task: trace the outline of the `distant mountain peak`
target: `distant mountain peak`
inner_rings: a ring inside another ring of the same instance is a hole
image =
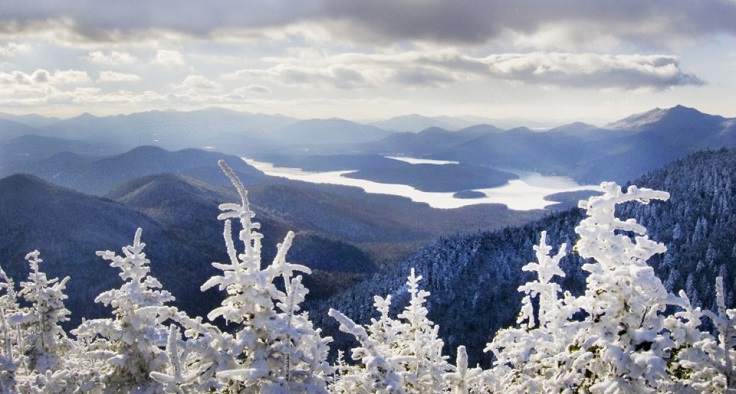
[[[8,176],[0,180],[0,201],[6,202],[10,199],[16,199],[36,202],[41,203],[50,196],[67,195],[77,196],[82,194],[73,190],[64,188],[48,182],[34,175],[23,173]]]
[[[622,130],[639,130],[647,126],[658,122],[675,119],[684,119],[692,117],[712,116],[701,112],[696,109],[681,105],[677,105],[673,107],[664,109],[658,107],[646,112],[632,115],[618,121],[611,123],[606,126],[608,128]]]
[[[4,178],[0,179],[0,183],[4,186],[10,185],[25,184],[31,184],[37,182],[43,184],[47,184],[47,182],[38,177],[34,175],[23,173],[18,174],[14,174]]]
[[[410,114],[393,117],[382,121],[370,123],[372,125],[387,130],[391,130],[397,132],[408,132],[417,133],[432,127],[438,127],[450,131],[455,131],[481,123],[478,118],[471,120],[464,117],[440,116],[434,116],[430,117],[414,113]]]
[[[95,119],[99,118],[99,117],[88,112],[84,112],[76,117],[76,119]]]

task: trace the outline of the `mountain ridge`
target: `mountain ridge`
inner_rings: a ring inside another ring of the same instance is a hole
[[[549,245],[555,249],[565,242],[570,251],[578,238],[574,230],[584,215],[580,208],[555,213],[526,225],[472,234],[449,234],[427,245],[388,271],[328,299],[310,303],[308,308],[317,324],[335,338],[335,346],[339,349],[349,346],[334,321],[324,313],[327,307],[339,310],[357,322],[365,324],[375,317],[373,296],[392,296],[392,311],[400,310],[407,301],[404,289],[406,278],[411,268],[423,277],[421,289],[430,292],[427,303],[431,320],[439,326],[439,334],[451,359],[458,344],[467,346],[470,364],[490,365],[491,358],[481,350],[498,329],[515,325],[522,294],[516,289],[532,277],[521,269],[525,264],[535,260],[533,246],[538,244],[541,231],[547,231]],[[649,264],[671,293],[684,289],[695,304],[705,309],[714,309],[715,295],[713,284],[716,276],[722,276],[728,287],[736,283],[736,264],[733,259],[736,248],[736,212],[732,208],[736,203],[736,149],[724,149],[714,151],[700,151],[656,169],[633,181],[634,185],[670,192],[670,200],[653,202],[647,205],[631,203],[620,206],[617,216],[623,219],[632,218],[647,228],[648,237],[665,245],[669,252],[650,259]],[[569,252],[559,263],[566,275],[557,281],[565,289],[576,295],[582,291],[586,274],[581,268],[585,262],[575,252]],[[728,291],[725,297],[728,306],[736,304],[736,292]]]

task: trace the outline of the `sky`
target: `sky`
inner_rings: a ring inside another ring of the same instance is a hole
[[[99,116],[153,110],[189,110],[218,107],[255,113],[280,114],[300,118],[343,118],[353,120],[377,120],[413,113],[429,116],[472,115],[498,119],[581,120],[601,125],[635,113],[682,104],[709,113],[736,118],[736,0],[581,0],[577,1],[519,0],[272,0],[250,1],[220,0],[198,1],[174,0],[133,1],[85,0],[1,0],[0,5],[0,112],[68,117],[88,112]]]

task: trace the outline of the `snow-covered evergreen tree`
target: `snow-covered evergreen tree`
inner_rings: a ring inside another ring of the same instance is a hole
[[[220,209],[224,212],[217,217],[225,222],[225,243],[230,260],[229,264],[213,263],[215,267],[223,271],[223,275],[210,278],[202,287],[203,291],[215,287],[228,294],[220,306],[208,314],[209,319],[223,318],[229,323],[238,324],[238,329],[228,341],[230,346],[222,349],[231,359],[228,366],[221,365],[217,375],[230,392],[326,392],[326,376],[332,371],[326,360],[328,338],[321,338],[319,329],[315,329],[306,314],[300,311],[300,304],[307,292],[301,281],[301,276],[294,277],[294,271],[310,272],[308,267],[287,262],[286,255],[291,245],[294,234],[289,231],[283,243],[278,245],[278,252],[272,264],[261,268],[261,234],[256,231],[261,225],[252,221],[255,214],[250,208],[247,192],[238,178],[222,160],[220,166],[236,188],[241,198],[240,204],[221,204]],[[231,219],[237,219],[242,227],[238,237],[244,248],[243,253],[237,253],[232,236]],[[277,281],[282,281],[284,289],[277,287]]]
[[[179,328],[175,325],[171,325],[169,329],[166,351],[169,363],[169,368],[164,372],[154,371],[150,373],[151,377],[163,385],[163,389],[167,392],[174,393],[181,393],[197,379],[197,372],[185,371],[182,365],[182,356],[186,357],[186,353],[181,351],[181,343]]]
[[[710,311],[705,311],[705,313],[714,323],[718,331],[719,346],[717,350],[715,357],[710,358],[715,367],[721,374],[728,392],[736,392],[736,371],[735,367],[736,357],[736,309],[727,309],[725,303],[725,293],[722,277],[716,277],[716,292],[717,314]]]
[[[97,254],[110,262],[110,266],[121,269],[119,275],[125,282],[120,288],[103,292],[94,301],[113,308],[113,318],[84,321],[78,328],[72,331],[85,346],[86,352],[102,361],[100,365],[103,384],[106,390],[125,392],[148,392],[161,390],[161,384],[149,376],[153,372],[163,372],[167,361],[167,356],[165,350],[169,328],[161,323],[160,307],[175,299],[168,291],[163,290],[160,282],[150,275],[149,261],[143,251],[145,244],[141,242],[141,228],[136,231],[133,244],[122,248],[123,257],[111,251],[102,251]]]
[[[39,265],[43,261],[40,257],[40,252],[36,250],[25,255],[31,269],[28,280],[20,283],[21,289],[17,294],[29,303],[30,307],[24,308],[10,316],[11,324],[20,326],[24,333],[22,352],[26,358],[27,368],[42,373],[51,370],[59,369],[62,356],[69,352],[73,345],[62,328],[60,324],[68,320],[70,311],[65,308],[63,302],[67,297],[63,292],[70,277],[66,277],[60,281],[56,278],[48,279],[45,273],[41,271]]]
[[[552,258],[546,255],[544,237],[537,250],[539,263],[525,267],[537,271],[538,280],[521,287],[522,291],[540,294],[538,313],[540,324],[528,324],[534,320],[533,306],[527,297],[524,302],[520,322],[527,322],[525,327],[508,329],[500,332],[488,347],[497,357],[494,368],[486,376],[490,386],[497,391],[512,392],[686,392],[691,390],[718,389],[718,379],[705,381],[704,377],[713,377],[715,371],[705,363],[713,353],[711,336],[698,330],[700,311],[692,308],[686,297],[669,294],[646,262],[651,257],[666,250],[663,245],[648,239],[645,228],[632,219],[623,221],[615,217],[616,204],[632,201],[647,203],[652,199],[667,200],[667,193],[631,187],[624,193],[615,183],[603,183],[601,188],[604,194],[580,203],[589,216],[575,229],[580,238],[574,249],[590,262],[582,267],[588,273],[585,293],[579,297],[565,296],[560,299],[558,286],[547,282],[553,274],[560,275],[556,267],[562,254]],[[681,308],[679,314],[667,315],[667,308]]]
[[[6,292],[0,299],[0,332],[2,347],[0,354],[0,391],[7,392],[50,393],[83,392],[93,388],[88,382],[93,381],[98,372],[89,368],[84,354],[80,352],[74,340],[70,338],[60,324],[67,321],[70,313],[64,306],[64,301],[67,297],[64,292],[69,276],[61,280],[48,278],[40,268],[41,259],[39,251],[33,251],[25,256],[29,264],[30,272],[27,281],[21,282],[21,289],[16,294],[13,282],[0,269],[0,278],[5,282],[0,285]],[[26,302],[24,307],[18,304],[19,298]]]
[[[13,280],[7,276],[4,270],[0,267],[0,301],[0,392],[5,393],[9,393],[15,391],[16,383],[15,375],[18,367],[17,361],[19,356],[17,341],[23,339],[21,337],[8,320],[9,315],[15,313],[19,308]]]
[[[396,392],[419,393],[439,392],[448,390],[452,383],[445,378],[452,368],[447,361],[447,357],[442,355],[443,341],[438,338],[439,327],[426,317],[428,312],[424,305],[429,292],[419,289],[418,283],[423,277],[415,275],[413,268],[407,280],[407,286],[410,297],[409,303],[396,319],[389,318],[390,295],[385,298],[375,296],[375,306],[380,314],[380,319],[373,319],[367,331],[336,310],[330,310],[329,314],[339,322],[341,330],[356,337],[361,346],[352,350],[352,358],[362,364],[344,368],[336,378],[332,388],[334,392]],[[463,386],[468,376],[461,370],[456,382],[456,386]]]
[[[522,267],[522,270],[536,272],[537,279],[518,288],[527,295],[522,299],[521,311],[517,319],[519,327],[506,329],[499,331],[493,341],[486,347],[485,351],[492,351],[496,359],[494,369],[484,376],[487,390],[512,393],[543,392],[551,389],[548,385],[558,372],[558,359],[549,356],[566,353],[568,341],[578,327],[567,319],[576,311],[572,295],[565,293],[564,299],[560,298],[561,287],[551,279],[555,276],[564,277],[564,273],[559,267],[560,260],[565,256],[566,244],[562,245],[555,256],[550,256],[551,248],[547,243],[547,234],[543,230],[539,245],[534,246],[537,260]],[[538,306],[535,311],[533,300],[537,299]]]
[[[455,365],[450,367],[454,370],[445,374],[444,379],[447,386],[453,394],[467,394],[470,392],[481,392],[484,386],[483,382],[479,378],[483,372],[481,367],[469,368],[466,347],[461,345],[457,350],[457,356]]]

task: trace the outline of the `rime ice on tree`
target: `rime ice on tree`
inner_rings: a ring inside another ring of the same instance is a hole
[[[230,260],[229,264],[213,263],[215,267],[223,271],[223,275],[210,278],[202,287],[202,291],[215,287],[228,293],[221,306],[208,313],[208,319],[223,317],[227,322],[240,324],[240,328],[234,335],[231,348],[223,349],[232,359],[231,368],[218,372],[217,376],[234,390],[258,390],[262,392],[326,392],[325,378],[330,372],[330,367],[326,362],[328,338],[320,338],[320,330],[315,329],[305,313],[298,313],[307,291],[301,283],[301,276],[294,277],[294,271],[310,273],[309,267],[286,262],[286,255],[295,234],[289,231],[283,243],[278,246],[278,252],[272,264],[261,269],[261,234],[257,232],[259,225],[251,220],[256,215],[250,208],[245,188],[229,167],[220,160],[220,166],[236,188],[241,198],[241,204],[221,204],[220,209],[224,212],[217,217],[225,222],[225,242]],[[232,237],[231,219],[237,219],[242,227],[238,237],[244,247],[243,253],[237,253]],[[275,284],[280,278],[284,284],[284,291],[280,290]]]
[[[557,286],[549,283],[550,274],[560,275],[556,268],[560,255],[550,258],[543,238],[537,249],[539,263],[525,266],[537,272],[539,280],[520,287],[522,291],[540,294],[539,325],[533,324],[533,305],[525,298],[520,322],[527,322],[526,327],[501,330],[487,349],[493,351],[497,358],[494,368],[485,376],[495,390],[507,392],[680,392],[713,390],[722,387],[715,370],[703,362],[711,358],[713,342],[708,334],[698,330],[700,311],[692,308],[682,292],[680,297],[669,294],[646,262],[654,254],[666,252],[666,247],[647,238],[645,228],[632,219],[623,221],[615,217],[615,206],[632,200],[647,204],[652,200],[667,200],[668,193],[631,187],[624,193],[615,183],[603,183],[601,187],[603,195],[581,202],[580,207],[586,210],[587,216],[575,230],[580,237],[574,250],[590,261],[582,267],[588,273],[585,295],[574,297],[567,294],[560,300]],[[668,307],[680,307],[680,311],[673,316],[665,313]]]
[[[123,257],[111,251],[103,251],[96,253],[110,262],[110,266],[121,269],[119,275],[125,282],[120,288],[107,291],[100,294],[94,301],[113,308],[114,319],[97,319],[83,322],[74,332],[80,339],[88,342],[88,349],[105,361],[103,369],[103,383],[107,388],[126,391],[158,389],[161,385],[150,377],[151,372],[162,371],[167,360],[166,354],[162,349],[166,343],[168,329],[161,322],[158,308],[175,299],[168,291],[163,290],[160,282],[150,275],[149,261],[143,251],[145,244],[141,242],[141,231],[140,227],[135,234],[133,245],[123,247]]]
[[[396,319],[391,319],[388,315],[391,298],[375,297],[375,307],[380,313],[380,319],[372,319],[372,324],[367,327],[368,331],[338,311],[330,309],[329,314],[340,323],[340,330],[353,335],[360,342],[361,346],[353,349],[353,358],[362,365],[347,366],[331,388],[336,392],[349,393],[355,392],[416,393],[437,392],[448,390],[450,386],[463,387],[469,375],[466,369],[460,369],[456,375],[447,374],[453,369],[442,354],[443,341],[438,338],[439,327],[426,317],[428,312],[424,305],[429,292],[419,289],[418,284],[422,277],[416,276],[413,268],[407,280],[407,285],[410,297],[409,303]],[[455,379],[445,379],[452,375]]]
[[[24,341],[27,347],[23,353],[28,357],[31,368],[43,373],[51,369],[57,369],[63,354],[71,348],[71,344],[60,324],[68,320],[70,311],[65,308],[63,302],[67,297],[63,292],[70,277],[66,277],[60,281],[56,278],[47,280],[46,274],[39,269],[39,265],[43,260],[39,258],[40,254],[37,250],[25,255],[31,269],[27,282],[21,282],[21,289],[18,295],[31,303],[32,307],[22,312],[14,314],[11,318],[12,324],[19,324],[27,329]]]

